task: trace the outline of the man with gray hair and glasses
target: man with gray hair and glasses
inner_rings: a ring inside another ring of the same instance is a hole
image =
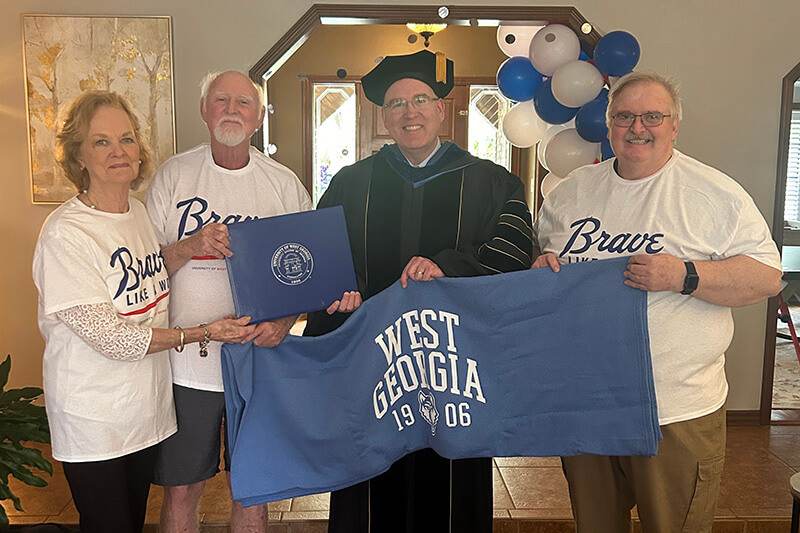
[[[210,132],[210,141],[168,159],[157,172],[147,194],[147,208],[162,250],[171,285],[169,313],[171,324],[203,324],[211,317],[235,313],[224,257],[231,256],[227,224],[250,219],[274,216],[311,209],[312,205],[308,194],[292,171],[250,146],[250,138],[264,120],[265,110],[262,90],[247,76],[238,71],[209,74],[201,86],[200,113]],[[219,471],[220,437],[225,408],[220,356],[221,342],[204,342],[199,350],[196,344],[170,352],[178,427],[178,432],[160,444],[154,482],[165,487],[161,518],[161,532],[198,532],[198,504],[206,482]],[[264,532],[267,526],[267,504],[244,508],[234,501],[231,517],[231,531]],[[281,342],[292,326],[296,316],[258,324],[250,339],[260,346],[274,346]],[[345,295],[337,308],[346,311],[360,298],[356,292]],[[229,471],[229,452],[225,449],[225,466]]]
[[[520,179],[494,163],[474,157],[451,142],[440,142],[438,134],[445,117],[445,98],[454,87],[454,63],[442,54],[424,50],[411,54],[386,57],[360,80],[366,97],[380,108],[382,120],[394,143],[385,145],[379,152],[336,173],[317,207],[343,206],[359,290],[366,300],[399,280],[402,285],[444,277],[485,275],[527,269],[531,260],[530,216],[524,197],[524,187]],[[429,448],[399,458],[384,474],[331,493],[329,533],[492,532],[492,458],[445,459]],[[345,323],[346,313],[311,312],[305,334],[311,336],[325,334]],[[437,418],[431,395],[421,395],[417,407],[433,426]]]
[[[648,292],[648,316],[651,354],[662,439],[656,457],[583,455],[562,458],[578,533],[630,532],[630,510],[636,505],[643,532],[711,532],[725,452],[725,405],[728,389],[724,368],[726,350],[733,335],[731,308],[755,304],[780,291],[781,260],[768,228],[751,197],[730,177],[672,148],[683,112],[675,86],[660,75],[633,73],[619,79],[610,91],[607,119],[614,158],[575,170],[546,197],[534,227],[535,260],[532,268],[550,267],[557,272],[561,264],[625,256],[629,257],[624,284]]]

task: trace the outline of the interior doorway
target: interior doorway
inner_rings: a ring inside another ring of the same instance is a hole
[[[800,234],[800,221],[791,220],[800,216],[800,137],[800,62],[782,79],[782,89],[776,186],[773,216],[773,238],[781,251],[784,264],[784,289],[781,296],[786,301],[790,301],[793,293],[794,277],[800,278],[800,252]],[[794,384],[800,394],[800,372],[795,372],[800,366],[800,361],[795,360],[800,351],[795,349],[791,339],[782,339],[777,336],[778,332],[780,299],[776,297],[769,299],[765,339],[760,418],[761,424],[800,424],[800,400],[794,401]],[[800,316],[793,316],[797,322]],[[800,306],[796,313],[800,315]],[[799,214],[795,218],[792,213]]]
[[[449,28],[431,38],[431,50],[444,52],[459,65],[456,77],[475,76],[494,76],[505,57],[496,42],[496,27],[502,21],[524,21],[543,25],[552,22],[567,24],[580,37],[581,46],[590,53],[601,36],[575,7],[507,6],[484,6],[384,5],[314,4],[297,22],[249,71],[250,76],[256,83],[265,84],[270,92],[276,87],[273,78],[279,73],[292,72],[295,85],[287,90],[298,93],[296,79],[310,74],[336,76],[341,79],[356,78],[371,70],[378,55],[394,55],[416,51],[422,44],[417,40],[415,49],[411,50],[405,36],[394,38],[392,28],[405,28],[406,22],[446,22]],[[295,108],[270,107],[269,121],[252,138],[253,145],[262,150],[286,129],[285,124],[299,123],[300,104]],[[284,68],[300,50],[305,48],[313,34],[315,41],[322,28],[343,28],[342,36],[315,55],[313,60],[302,69]],[[440,48],[457,31],[468,31],[471,36],[488,35],[488,40],[466,38],[456,46]],[[270,148],[270,155],[277,149],[276,159],[285,157],[285,143],[297,141],[301,136],[293,132],[284,137],[283,147],[280,142]],[[369,41],[354,37],[361,33],[361,27],[370,33]],[[374,49],[375,53],[370,52],[368,58],[352,59],[364,55],[368,49]],[[296,165],[287,165],[291,168],[301,168],[298,155]],[[480,65],[492,62],[491,69],[487,70]],[[479,41],[487,44],[482,49],[475,46]]]

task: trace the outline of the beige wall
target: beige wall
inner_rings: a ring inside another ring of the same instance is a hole
[[[626,0],[575,0],[574,4],[602,33],[622,28],[636,35],[642,47],[640,68],[670,73],[682,80],[685,111],[677,148],[733,175],[752,195],[763,213],[771,220],[776,166],[780,80],[800,59],[796,28],[800,15],[800,3],[795,0],[765,0],[756,4],[739,0],[674,0],[667,2],[646,2]],[[3,194],[0,198],[0,233],[4,259],[0,265],[0,355],[11,352],[16,359],[12,384],[39,384],[43,344],[36,328],[36,296],[30,273],[31,258],[39,227],[52,208],[30,204],[24,93],[19,14],[26,13],[172,15],[173,28],[178,149],[183,150],[204,140],[207,134],[197,114],[197,82],[207,70],[225,68],[249,69],[309,8],[312,1],[280,2],[185,0],[168,3],[152,0],[128,3],[87,0],[69,3],[56,0],[4,0],[0,6],[0,151]],[[737,331],[728,359],[732,409],[758,409],[765,308],[763,304],[736,312]],[[545,0],[539,5],[564,5],[562,0]],[[532,5],[518,0],[508,0],[499,3]]]
[[[414,53],[424,48],[421,38],[411,45],[407,38],[412,32],[403,26],[373,25],[369,26],[324,26],[315,31],[298,51],[268,82],[269,102],[275,107],[275,113],[270,118],[270,141],[279,148],[273,157],[299,174],[303,172],[301,138],[301,82],[298,75],[336,76],[337,69],[344,68],[350,76],[363,77],[375,64],[375,59],[380,56]],[[485,76],[494,77],[500,64],[507,58],[496,44],[496,29],[484,27],[478,28],[452,26],[432,37],[429,50],[442,52],[454,61],[455,75],[459,77]]]

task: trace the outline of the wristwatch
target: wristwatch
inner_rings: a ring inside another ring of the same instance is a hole
[[[682,288],[681,294],[685,295],[689,295],[696,290],[698,285],[699,279],[695,266],[691,261],[684,262],[687,273],[684,279],[683,290]]]

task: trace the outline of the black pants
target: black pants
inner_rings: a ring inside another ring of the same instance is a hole
[[[70,488],[75,505],[80,515],[80,529],[82,533],[140,533],[143,528],[147,503],[155,458],[155,446],[124,456],[104,461],[75,463],[63,463],[63,469]]]
[[[331,493],[329,533],[492,533],[492,473],[491,458],[464,459],[451,461],[438,456],[432,449],[423,449],[406,456],[394,463],[388,471],[370,480]]]

